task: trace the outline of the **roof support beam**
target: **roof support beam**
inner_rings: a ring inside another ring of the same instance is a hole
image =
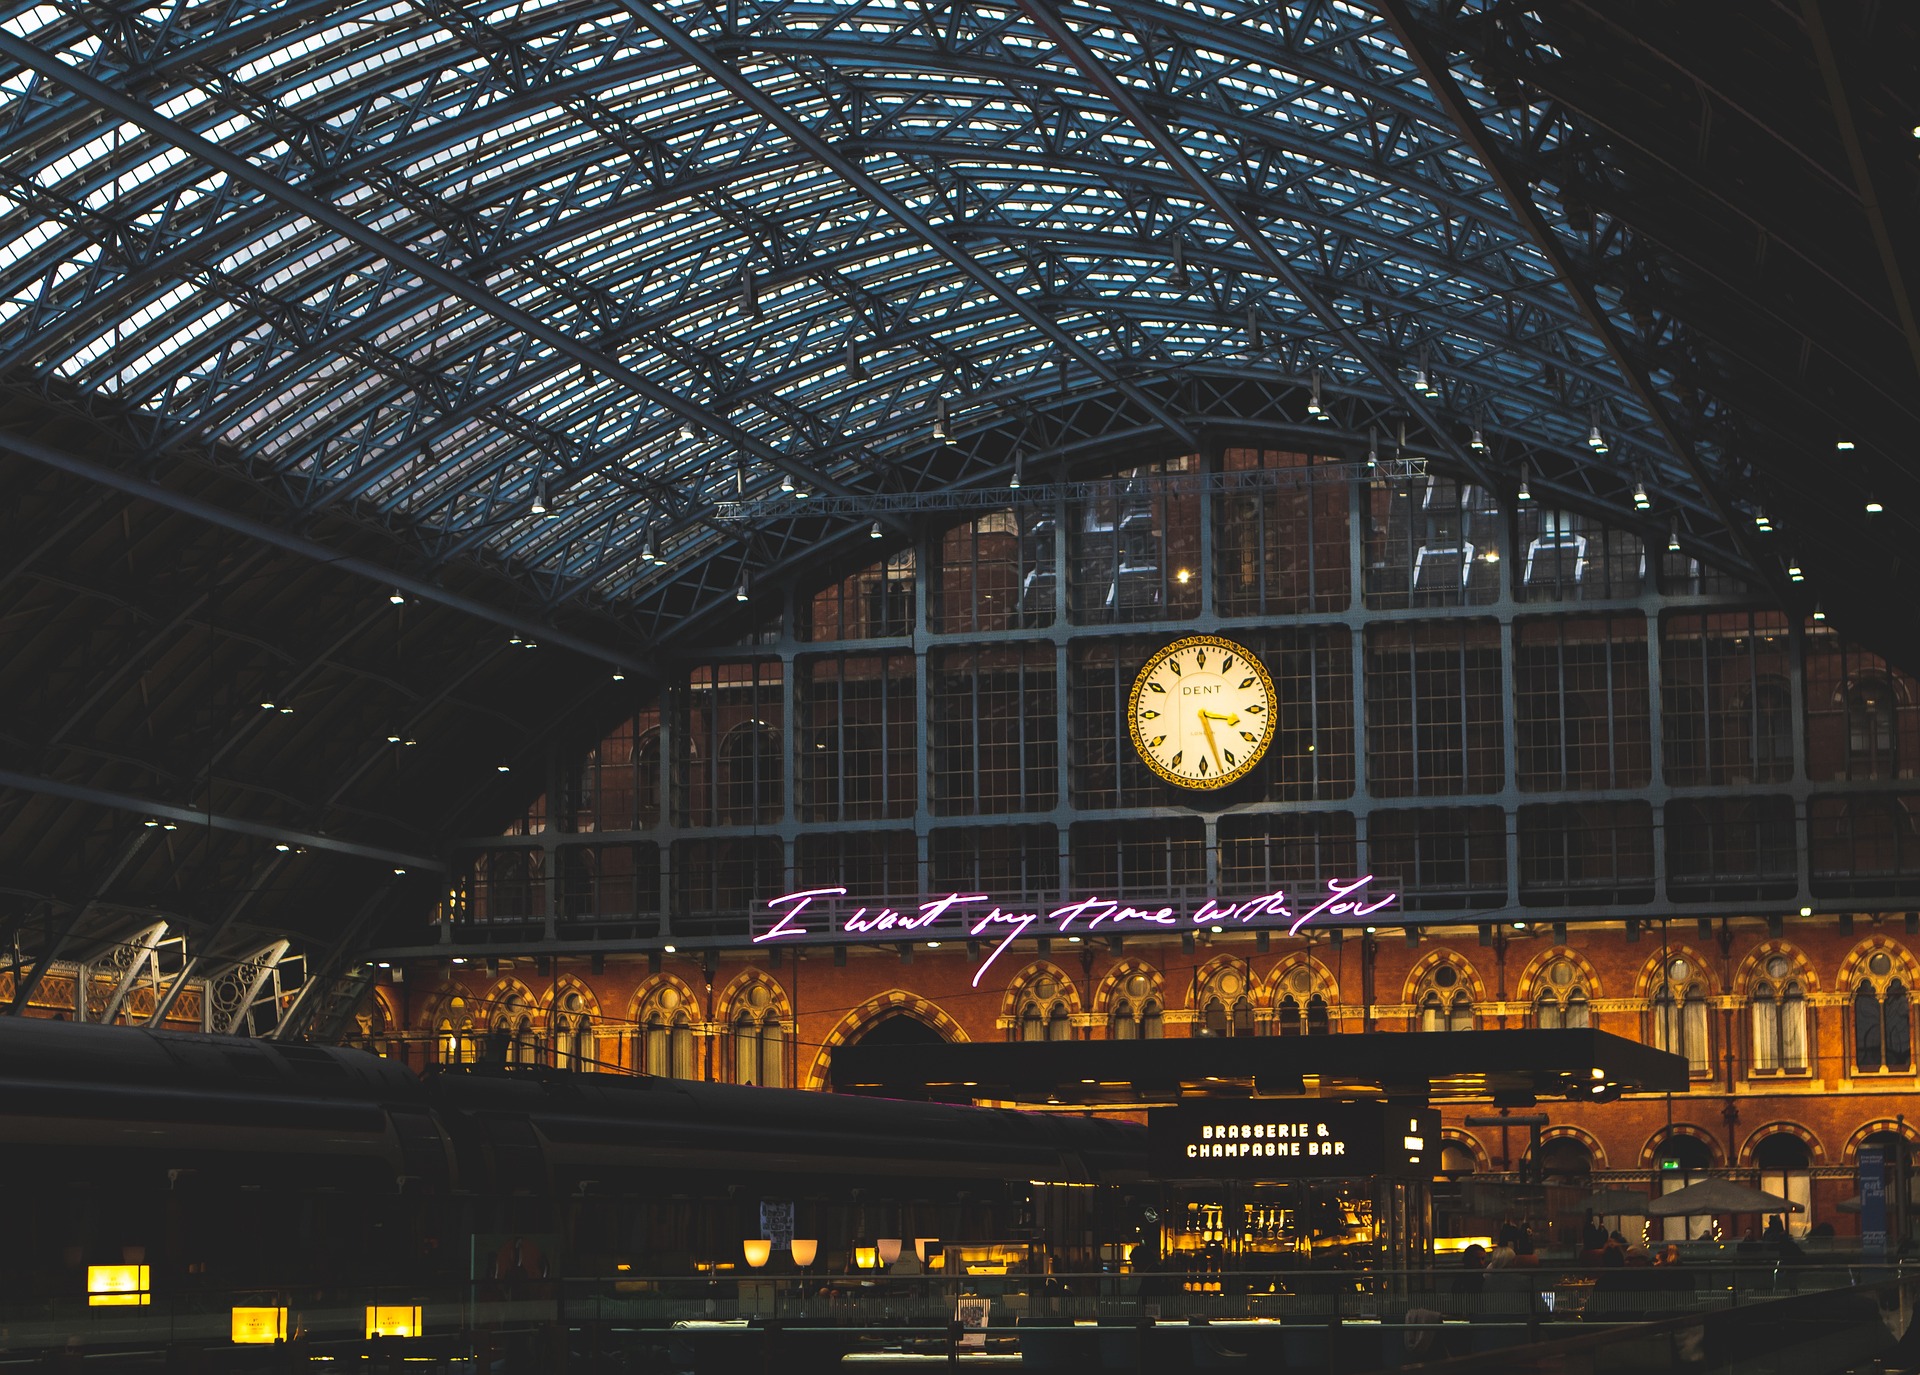
[[[974,260],[885,187],[839,153],[826,140],[702,44],[685,34],[646,0],[621,0],[622,5],[682,58],[714,79],[810,154],[819,163],[861,193],[1068,354],[1145,409],[1183,443],[1197,448],[1198,440],[1177,416],[1159,405],[1156,399],[1135,385],[1019,293]]]
[[[1338,341],[1344,350],[1372,374],[1376,381],[1426,426],[1451,460],[1489,486],[1495,486],[1485,467],[1462,447],[1418,394],[1381,358],[1205,172],[1161,123],[1153,117],[1125,83],[1116,78],[1052,7],[1048,0],[1020,0],[1021,9],[1047,34],[1133,126],[1139,130],[1186,183]]]
[[[1916,368],[1920,372],[1920,326],[1868,163],[1862,146],[1847,87],[1838,66],[1833,44],[1819,0],[1800,0],[1807,31],[1820,69],[1834,117],[1848,158],[1855,186],[1875,241],[1894,304]]]
[[[327,545],[129,473],[0,430],[0,449],[141,500],[168,508],[313,561],[365,579],[389,591],[397,590],[426,602],[435,603],[651,679],[659,672],[647,657],[617,650],[542,622],[460,594],[370,560],[345,555]]]
[[[1756,556],[1743,521],[1737,518],[1694,447],[1680,434],[1667,405],[1644,366],[1632,357],[1612,320],[1600,306],[1591,284],[1568,256],[1564,244],[1538,208],[1517,169],[1484,128],[1442,54],[1436,51],[1416,24],[1406,0],[1380,0],[1382,9],[1432,93],[1500,190],[1515,218],[1523,225],[1562,283],[1654,422],[1672,455],[1679,461],[1727,531],[1740,556],[1763,578],[1778,583],[1778,570]]]
[[[443,860],[240,818],[164,804],[118,792],[0,769],[0,789],[12,789],[105,808],[138,816],[198,826],[396,866],[431,871],[445,871]]]

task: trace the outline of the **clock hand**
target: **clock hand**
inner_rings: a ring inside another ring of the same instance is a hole
[[[1203,719],[1210,719],[1220,721],[1228,725],[1236,725],[1240,719],[1238,713],[1217,713],[1205,708],[1200,708],[1200,714]]]
[[[1211,727],[1211,719],[1222,719],[1202,707],[1198,713],[1206,740],[1218,771],[1224,775],[1225,771]]]

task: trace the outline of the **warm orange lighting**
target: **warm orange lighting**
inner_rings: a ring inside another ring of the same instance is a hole
[[[371,1305],[366,1308],[366,1337],[418,1337],[422,1335],[421,1308],[417,1305]]]
[[[939,1246],[939,1238],[927,1237],[915,1237],[914,1244],[916,1257],[923,1265],[927,1263],[929,1251]]]
[[[813,1263],[816,1259],[819,1244],[817,1239],[796,1239],[790,1242],[791,1252],[797,1265],[804,1267]]]
[[[149,1266],[141,1264],[90,1265],[87,1270],[87,1291],[89,1306],[140,1306],[150,1304]]]
[[[234,1307],[231,1311],[231,1340],[235,1345],[268,1344],[287,1340],[287,1309],[283,1307]]]
[[[876,1242],[876,1249],[879,1260],[883,1265],[892,1265],[898,1261],[902,1250],[902,1241],[898,1238],[879,1238]]]
[[[875,1268],[878,1262],[878,1256],[877,1247],[854,1247],[854,1257],[857,1268],[864,1270],[869,1270]]]
[[[772,1244],[771,1239],[743,1239],[744,1258],[749,1266],[756,1269],[764,1266],[770,1257]]]

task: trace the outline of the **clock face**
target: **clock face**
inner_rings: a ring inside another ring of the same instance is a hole
[[[1272,739],[1275,702],[1272,681],[1257,656],[1235,642],[1215,636],[1193,636],[1176,641],[1155,654],[1136,677],[1129,702],[1130,732],[1139,755],[1163,780],[1196,790],[1218,788],[1239,779],[1258,763]]]

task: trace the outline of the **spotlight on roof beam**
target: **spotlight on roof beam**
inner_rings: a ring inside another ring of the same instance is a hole
[[[1523,465],[1516,495],[1518,502],[1527,502],[1531,500],[1528,469]]]
[[[535,483],[530,506],[530,513],[537,516],[544,516],[548,511],[548,507],[545,481],[541,480]]]
[[[795,491],[795,484],[790,473],[783,472],[781,477],[780,488],[783,494],[792,495]]]
[[[1883,504],[1876,499],[1870,497],[1865,504],[1865,511],[1869,514],[1878,514],[1882,513],[1884,509]]]
[[[1487,450],[1482,429],[1477,423],[1473,428],[1470,440],[1470,448],[1476,453],[1483,453]]]
[[[691,420],[684,420],[679,429],[679,436],[683,442],[693,442],[697,437],[697,428]]]
[[[612,680],[616,682],[621,682],[625,681],[625,674],[619,670],[615,670],[612,674]]]
[[[1016,453],[1008,484],[1009,490],[1019,490],[1023,482],[1023,467],[1024,461],[1022,456]]]
[[[261,709],[267,711],[273,711],[277,709],[275,702],[268,700],[264,700],[259,703]]]
[[[1307,415],[1318,420],[1324,420],[1328,418],[1321,404],[1321,380],[1317,368],[1311,378],[1310,396],[1306,408]]]
[[[649,529],[644,539],[640,556],[643,563],[651,564],[656,561],[656,557],[653,531]]]
[[[1837,440],[1835,446],[1837,451],[1844,452],[1850,452],[1855,450],[1855,444],[1852,440],[1843,438]]]
[[[1671,524],[1667,548],[1669,553],[1678,553],[1681,549],[1679,525],[1677,518]]]
[[[748,580],[744,570],[738,582],[733,596],[737,602],[745,602],[749,600]]]
[[[1651,505],[1649,497],[1643,483],[1637,481],[1633,490],[1633,503],[1636,510],[1643,511],[1649,510]]]
[[[1767,514],[1762,510],[1756,510],[1754,517],[1754,522],[1757,530],[1764,533],[1770,533],[1773,527]]]
[[[1826,618],[1822,605],[1816,602],[1812,614],[1812,620],[1816,622],[1824,622]]]
[[[394,605],[403,605],[406,599],[404,595],[400,590],[396,589],[389,596],[389,602]]]
[[[510,765],[506,763],[500,763],[495,766],[497,772],[504,774],[510,772]]]
[[[1804,573],[1796,558],[1789,560],[1786,571],[1790,582],[1799,583],[1804,581]]]
[[[1596,453],[1607,453],[1608,446],[1596,422],[1591,428],[1587,442],[1590,448]]]
[[[882,530],[880,522],[877,520],[872,523],[869,532],[869,538],[876,540],[882,538]]]

